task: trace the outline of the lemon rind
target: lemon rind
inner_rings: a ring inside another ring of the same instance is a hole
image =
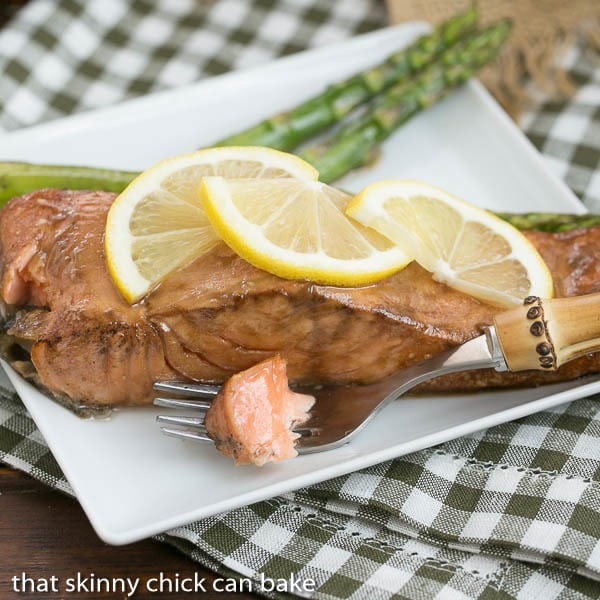
[[[491,228],[508,241],[512,250],[511,256],[526,265],[530,280],[529,294],[551,297],[555,294],[552,276],[545,262],[533,244],[520,232],[511,225],[485,209],[468,202],[434,185],[409,179],[379,181],[366,187],[349,202],[346,213],[366,226],[373,226],[376,220],[385,216],[386,212],[383,205],[391,196],[429,195],[458,209],[466,220],[481,223]],[[452,286],[492,304],[494,296],[500,305],[508,306],[518,303],[520,299],[500,291],[489,293],[484,287],[472,282],[465,282]],[[422,265],[431,270],[435,278],[436,269],[429,265]],[[383,235],[387,234],[375,227]],[[403,225],[399,224],[397,228],[401,229]]]
[[[367,259],[337,259],[329,257],[323,253],[303,254],[285,250],[265,239],[260,232],[260,226],[254,225],[245,220],[239,213],[232,202],[227,186],[226,180],[220,177],[204,177],[199,192],[207,216],[213,227],[224,241],[240,256],[255,266],[285,279],[308,279],[316,283],[325,285],[358,286],[369,284],[382,279],[406,267],[412,260],[398,246],[384,252],[373,249],[373,254]],[[254,229],[256,235],[246,235]],[[322,267],[326,261],[330,266]]]
[[[122,295],[130,304],[145,295],[157,282],[151,281],[140,274],[130,252],[122,252],[122,246],[130,248],[135,237],[129,232],[129,224],[137,203],[127,200],[133,195],[141,198],[159,188],[166,177],[179,170],[198,164],[214,164],[226,160],[253,160],[262,161],[270,167],[286,169],[292,177],[307,180],[318,180],[318,171],[311,165],[297,156],[269,148],[250,146],[230,146],[222,147],[208,148],[164,159],[155,164],[135,178],[116,199],[109,211],[107,218],[105,241],[105,252],[109,274]]]

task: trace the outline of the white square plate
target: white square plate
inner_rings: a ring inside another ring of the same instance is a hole
[[[348,446],[330,452],[302,456],[286,463],[258,468],[237,468],[209,446],[164,437],[154,422],[158,409],[124,409],[104,421],[83,421],[38,392],[7,367],[10,378],[44,436],[99,536],[110,544],[126,544],[182,524],[333,477],[575,399],[600,390],[599,383],[567,383],[541,389],[402,399],[383,410],[372,424]],[[286,58],[256,69],[229,74],[186,87],[6,135],[0,139],[0,158],[4,159],[141,169],[160,159],[200,147],[315,94],[327,84],[377,62],[393,50],[403,46],[428,28],[423,24],[409,24],[368,34],[344,43]],[[539,155],[478,82],[474,80],[443,101],[410,121],[385,143],[381,159],[374,166],[345,178],[341,186],[356,191],[366,183],[382,178],[406,177],[427,180],[488,208],[507,211],[583,212],[582,206],[566,186],[548,172]]]

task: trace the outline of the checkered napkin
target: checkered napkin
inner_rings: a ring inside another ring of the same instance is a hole
[[[600,598],[600,397],[591,397],[292,493],[187,525],[157,537],[225,576],[276,579],[314,580],[317,591],[290,590],[313,598],[508,599],[557,599]],[[234,68],[241,68],[304,48],[338,40],[386,24],[383,6],[378,0],[219,0],[214,2],[194,0],[33,0],[0,34],[0,127],[9,130],[193,81]],[[580,89],[569,102],[541,104],[524,118],[522,127],[547,159],[550,168],[566,180],[590,209],[600,211],[600,68],[579,51],[572,52],[569,69]],[[73,493],[37,429],[5,377],[0,379],[0,459],[67,493]]]

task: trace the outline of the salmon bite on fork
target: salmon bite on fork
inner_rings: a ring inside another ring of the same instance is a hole
[[[195,408],[201,415],[190,417],[159,416],[156,420],[167,426],[162,429],[168,434],[200,440],[213,441],[219,451],[235,460],[236,464],[254,464],[260,466],[268,462],[277,462],[296,456],[295,442],[302,434],[296,429],[309,419],[309,412],[315,402],[314,397],[289,390],[285,362],[280,356],[275,356],[233,376],[222,386],[178,384],[170,382],[154,384],[156,390],[193,395],[189,400],[156,398],[154,403],[159,406]],[[168,425],[184,426],[186,429],[174,429]]]
[[[294,457],[299,453],[319,452],[336,448],[346,443],[386,404],[395,399],[419,383],[445,373],[456,371],[489,367],[505,370],[506,366],[493,333],[469,341],[464,345],[372,384],[362,385],[303,387],[296,392],[289,389],[284,360],[277,355],[233,376],[223,386],[172,382],[156,382],[153,389],[176,396],[155,398],[154,403],[158,407],[191,409],[197,412],[195,416],[158,415],[157,420],[165,434],[184,439],[213,442],[219,451],[235,460],[236,464],[253,464],[261,466],[268,462],[277,462]]]

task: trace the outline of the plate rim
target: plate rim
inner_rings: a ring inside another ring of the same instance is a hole
[[[234,496],[227,502],[220,502],[217,507],[210,505],[152,524],[116,531],[106,526],[97,510],[88,500],[85,493],[80,493],[78,482],[70,477],[71,466],[62,459],[59,464],[97,534],[108,544],[121,545],[137,541],[195,520],[203,518],[278,494],[344,474],[470,433],[564,403],[592,392],[599,382],[593,382],[511,408],[419,438],[418,443],[411,442],[395,446],[354,459],[351,465],[341,471],[334,465],[319,469],[319,476],[315,478],[308,474],[294,477],[295,483],[288,487],[280,483],[272,484],[265,489],[278,487],[278,491],[265,495],[261,489]],[[125,101],[111,106],[90,110],[44,123],[23,128],[3,135],[0,143],[8,145],[11,140],[27,140],[41,134],[51,136],[64,133],[64,129],[93,126],[93,121],[114,114],[123,119],[141,107],[160,112],[160,107],[192,89],[196,90],[216,86],[227,86],[232,79],[252,79],[258,74],[267,74],[271,71],[312,60],[324,53],[355,46],[359,50],[362,40],[388,36],[393,32],[401,29],[427,26],[421,20],[381,29],[271,61],[248,69],[233,71],[173,89],[161,91]],[[586,212],[582,204],[564,181],[550,171],[542,156],[524,134],[506,114],[478,80],[472,79],[466,84],[469,89],[511,136],[513,140],[539,167],[558,194],[572,204],[569,208],[577,212]],[[35,410],[23,396],[23,401],[43,436],[47,423],[38,423],[34,416]],[[8,366],[8,376],[17,388],[27,384]],[[54,456],[56,450],[48,444]],[[397,453],[399,447],[404,449]]]
[[[294,484],[288,486],[279,482],[238,495],[218,503],[218,508],[210,504],[198,509],[193,509],[162,520],[160,524],[155,522],[127,529],[114,529],[106,525],[102,519],[101,515],[89,501],[86,494],[80,495],[78,481],[73,482],[69,476],[71,469],[69,461],[64,464],[62,455],[55,456],[53,448],[49,448],[58,463],[96,533],[106,543],[117,546],[136,542],[161,533],[165,533],[189,523],[260,501],[329,479],[340,476],[440,444],[473,433],[567,403],[600,391],[600,373],[586,378],[586,383],[578,384],[573,383],[573,387],[491,414],[439,431],[365,455],[357,455],[348,465],[344,464],[342,468],[335,464],[319,469],[317,478],[313,472],[293,477]],[[42,394],[1,359],[2,367],[17,390],[28,388],[35,393]],[[41,434],[45,437],[48,424],[43,422],[39,424],[31,414]],[[31,397],[22,398],[19,392],[20,397],[28,409],[32,408]],[[276,487],[278,491],[263,493]],[[538,388],[542,392],[546,385]]]

